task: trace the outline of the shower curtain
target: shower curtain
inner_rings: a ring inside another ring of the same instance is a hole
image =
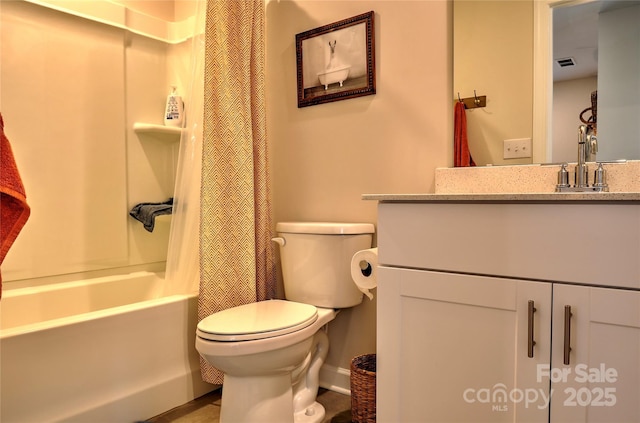
[[[204,82],[204,113],[201,190],[200,239],[200,291],[198,307],[198,319],[227,308],[275,297],[275,274],[271,238],[271,211],[268,172],[265,101],[264,0],[239,1],[233,0],[208,1],[206,12]],[[222,373],[201,359],[202,376],[206,382],[222,384]]]
[[[186,92],[185,112],[186,122],[181,138],[175,185],[171,227],[167,254],[165,295],[196,293],[199,285],[199,235],[200,213],[201,163],[202,158],[204,83],[205,19],[206,0],[199,0],[197,6],[191,50],[191,80]]]

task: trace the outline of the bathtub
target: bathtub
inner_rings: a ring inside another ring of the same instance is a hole
[[[330,84],[338,82],[342,88],[344,82],[348,77],[351,65],[346,65],[348,66],[337,67],[322,73],[318,73],[318,77],[320,82],[325,88],[326,91]]]
[[[199,370],[199,357],[194,345],[197,320],[197,295],[162,296],[163,278],[155,273],[143,271],[134,273],[36,287],[4,290],[0,305],[0,419],[3,423],[54,422],[130,422],[147,419],[211,391],[215,387],[201,381]]]

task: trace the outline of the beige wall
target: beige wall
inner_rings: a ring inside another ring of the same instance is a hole
[[[452,126],[450,4],[443,1],[279,1],[267,1],[267,113],[273,175],[274,220],[376,222],[376,203],[360,200],[363,193],[434,192],[434,168],[450,165],[452,156]],[[374,95],[297,109],[295,34],[366,12],[375,11],[377,93]],[[375,351],[375,303],[365,299],[361,305],[342,312],[330,326],[331,350],[326,364],[347,369],[353,355]]]

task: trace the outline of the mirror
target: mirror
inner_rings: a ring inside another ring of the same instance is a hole
[[[477,164],[521,164],[575,161],[577,136],[580,113],[591,106],[591,91],[598,91],[597,115],[599,150],[595,160],[640,159],[640,28],[640,1],[586,1],[582,0],[514,1],[454,0],[454,96],[469,97],[476,89],[477,95],[487,95],[487,107],[466,111],[470,150]],[[588,54],[599,67],[567,79],[554,71],[558,65],[552,60],[572,56],[581,69]],[[532,157],[517,159],[503,159],[503,140],[532,137]],[[571,97],[576,97],[578,102],[568,103]],[[569,54],[559,46],[570,47]],[[558,127],[564,127],[567,133],[559,132]],[[554,83],[554,73],[559,79]],[[572,85],[579,85],[577,92]]]

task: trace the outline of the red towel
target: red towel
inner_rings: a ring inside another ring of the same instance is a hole
[[[455,105],[454,114],[454,167],[463,167],[476,166],[471,156],[468,145],[466,115],[466,110],[463,102],[458,101]]]
[[[28,218],[30,213],[30,209],[26,201],[26,195],[14,158],[10,143],[4,132],[4,122],[0,113],[0,266],[6,255]],[[2,278],[0,273],[0,299],[2,294]]]

